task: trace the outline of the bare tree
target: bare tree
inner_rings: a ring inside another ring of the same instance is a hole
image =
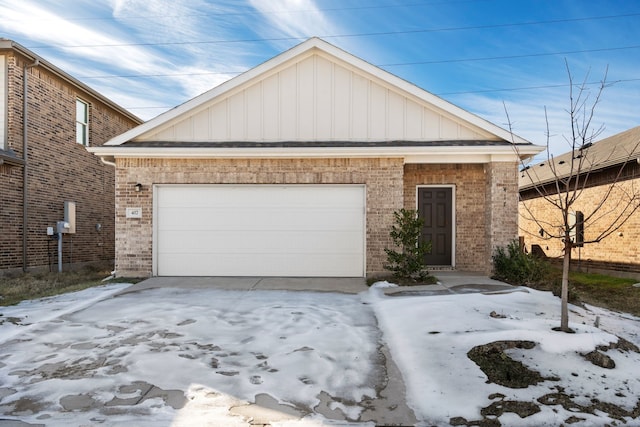
[[[606,87],[606,74],[593,94],[588,88],[587,77],[579,84],[575,84],[568,64],[566,65],[570,85],[568,114],[571,122],[570,135],[564,137],[570,149],[568,153],[555,157],[549,152],[550,134],[547,112],[545,107],[547,159],[538,165],[521,167],[522,177],[531,197],[529,202],[543,200],[553,215],[543,216],[535,214],[530,203],[521,197],[520,208],[521,218],[536,224],[540,238],[547,240],[556,239],[562,241],[563,255],[561,298],[561,320],[559,330],[570,333],[568,317],[568,283],[572,249],[579,246],[599,242],[618,230],[640,207],[640,189],[634,188],[633,175],[637,169],[636,162],[640,140],[609,150],[599,150],[596,140],[603,130],[602,126],[594,129],[593,124],[596,108]],[[590,180],[597,172],[601,177],[604,170],[607,177],[607,183],[600,185],[601,190],[597,200],[593,200],[588,207],[582,202],[581,212],[575,210],[576,204],[589,186],[593,185]]]

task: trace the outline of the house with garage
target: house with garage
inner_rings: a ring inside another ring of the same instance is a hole
[[[550,227],[562,223],[560,210],[544,199],[551,195],[557,195],[556,180],[578,179],[579,197],[569,213],[571,223],[576,225],[572,236],[578,245],[572,249],[572,267],[585,271],[600,272],[632,277],[640,277],[640,248],[636,242],[640,231],[640,210],[634,211],[640,203],[640,126],[639,126],[539,163],[531,165],[520,172],[520,233],[527,250],[556,260],[563,256],[563,241],[549,237],[556,232]],[[618,228],[609,228],[625,217],[630,217]],[[603,234],[610,233],[598,242],[584,244]]]
[[[142,123],[140,119],[101,94],[33,52],[11,40],[0,38],[0,275],[6,272],[57,269],[58,259],[65,267],[85,265],[89,263],[113,263],[115,254],[114,207],[114,169],[86,151]],[[65,220],[65,205],[67,219],[75,218],[74,224],[67,221],[62,242],[53,239],[59,235],[57,225]]]
[[[415,208],[425,220],[424,235],[434,246],[426,261],[432,267],[489,272],[493,250],[517,238],[518,172],[519,156],[528,157],[543,149],[318,38],[312,38],[201,95],[99,146],[88,149],[116,167],[116,271],[121,276],[292,276],[358,277],[384,275],[385,247],[393,247],[389,234],[396,209]]]

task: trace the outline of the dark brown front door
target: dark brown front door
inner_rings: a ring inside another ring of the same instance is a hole
[[[425,262],[427,265],[452,266],[452,188],[429,188],[418,188],[418,214],[424,220],[424,224],[422,232],[423,240],[431,242],[432,248],[430,253],[425,256]]]

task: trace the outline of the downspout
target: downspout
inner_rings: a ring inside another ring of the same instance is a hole
[[[28,70],[39,65],[39,59],[36,58],[32,64],[25,64],[23,68],[23,158],[24,162],[23,169],[23,272],[27,272],[27,246],[28,224],[28,208],[27,204],[28,196]]]
[[[109,166],[116,167],[116,165],[115,161],[110,161],[108,160],[104,157],[99,157],[100,161],[104,164]]]

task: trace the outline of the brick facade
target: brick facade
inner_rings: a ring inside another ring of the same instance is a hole
[[[458,270],[490,273],[492,265],[491,258],[496,247],[505,245],[517,237],[517,166],[513,163],[489,163],[487,164],[410,164],[405,166],[404,187],[404,207],[411,209],[416,209],[416,188],[421,185],[434,185],[453,186],[455,198],[455,265]]]
[[[610,236],[597,243],[586,244],[581,248],[573,248],[572,259],[576,261],[581,260],[598,268],[619,270],[640,273],[640,248],[637,243],[637,237],[640,233],[640,212],[636,212],[629,220]],[[526,247],[529,251],[532,245],[539,245],[548,257],[563,257],[563,243],[558,239],[550,239],[541,237],[539,233],[541,225],[530,219],[532,215],[544,223],[551,224],[559,224],[560,210],[540,198],[533,198],[520,202],[520,233],[524,238]],[[637,194],[640,187],[640,179],[636,178],[618,182],[608,200],[602,207],[598,209],[598,222],[587,222],[584,229],[586,241],[593,240],[607,227],[613,222],[614,218],[620,214],[622,208],[627,204],[628,196],[632,194]],[[572,207],[572,211],[581,211],[587,216],[601,203],[611,184],[588,187],[581,194],[576,204]]]
[[[121,158],[116,160],[116,269],[118,275],[145,277],[153,274],[153,184],[366,184],[366,264],[367,276],[386,274],[383,268],[386,258],[383,248],[392,246],[389,233],[393,220],[393,212],[402,207],[416,209],[416,187],[420,185],[455,185],[456,227],[456,266],[459,270],[490,272],[492,250],[517,238],[517,166],[512,163],[470,164],[404,165],[402,159],[151,159]],[[142,219],[126,218],[126,207],[142,207]],[[137,182],[143,185],[141,192],[134,191]]]
[[[109,139],[139,124],[132,116],[117,110],[93,93],[73,84],[41,62],[39,66],[28,69],[28,188],[27,269],[46,268],[50,263],[57,264],[57,242],[46,235],[47,227],[55,227],[56,222],[63,219],[64,201],[76,201],[77,232],[63,237],[63,263],[72,264],[114,260],[114,168],[104,164],[83,146],[75,142],[75,108],[76,98],[89,103],[89,145],[101,145]],[[2,229],[0,236],[0,271],[23,269],[23,167],[9,164],[0,165],[0,192],[2,199],[0,218]],[[15,51],[9,50],[0,53],[5,55],[7,64],[7,106],[6,117],[7,137],[6,152],[12,151],[18,159],[23,158],[23,67],[34,62]]]
[[[486,222],[485,235],[489,251],[485,256],[486,263],[490,266],[492,265],[492,257],[498,247],[505,247],[517,238],[518,230],[518,163],[489,163],[485,165],[485,191],[486,197],[485,214]]]
[[[388,232],[393,222],[393,212],[402,207],[403,163],[401,159],[243,159],[226,160],[206,159],[201,160],[173,159],[117,159],[116,198],[116,269],[119,276],[148,276],[152,274],[153,184],[176,184],[185,183],[208,184],[366,184],[366,262],[368,275],[384,274],[383,263],[387,260],[383,249],[392,245]],[[126,218],[126,207],[142,207],[143,219]],[[138,182],[143,185],[142,191],[136,193],[135,186]]]

